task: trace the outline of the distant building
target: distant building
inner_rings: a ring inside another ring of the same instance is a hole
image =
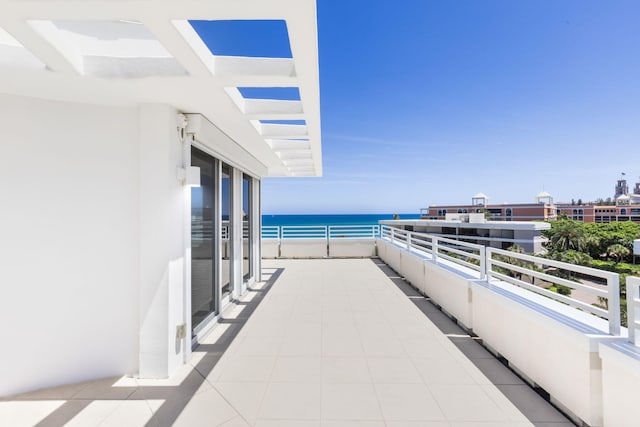
[[[456,214],[448,213],[445,220],[390,220],[380,221],[380,224],[387,225],[406,230],[425,233],[476,244],[502,249],[506,249],[514,245],[520,246],[528,253],[539,253],[544,251],[543,244],[548,240],[541,235],[542,230],[550,229],[550,224],[544,222],[528,221],[487,221],[482,214]]]
[[[617,181],[613,203],[605,205],[599,205],[592,202],[584,204],[568,203],[564,202],[556,203],[551,195],[544,191],[537,195],[535,203],[515,203],[489,204],[489,197],[482,193],[478,193],[472,197],[471,204],[459,205],[434,205],[421,209],[421,219],[436,220],[444,220],[447,214],[483,213],[489,220],[510,221],[542,221],[553,220],[565,215],[574,220],[585,222],[593,222],[604,223],[622,221],[629,221],[640,223],[640,182],[636,182],[633,193],[629,193],[629,187],[624,176]]]

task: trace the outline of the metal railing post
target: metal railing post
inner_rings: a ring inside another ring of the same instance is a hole
[[[607,280],[608,295],[609,327],[609,331],[611,335],[620,335],[621,324],[619,285],[619,276],[616,274]]]
[[[632,277],[627,277],[626,281],[627,315],[627,323],[629,339],[630,342],[637,346],[640,345],[638,334],[638,321],[636,312],[640,303],[640,278]]]
[[[485,267],[485,274],[486,280],[489,285],[489,287],[491,287],[492,271],[492,266],[491,262],[492,256],[492,251],[490,247],[485,247],[485,255],[484,259]]]
[[[438,238],[434,236],[431,239],[432,246],[431,244],[432,258],[433,262],[436,263],[438,262]]]
[[[392,227],[389,228],[390,234],[390,240],[393,244],[395,241],[394,228]]]
[[[480,272],[480,280],[486,280],[487,278],[487,267],[486,252],[486,248],[482,246],[479,250]]]
[[[324,229],[326,244],[326,256],[329,256],[329,246],[330,238],[329,234],[330,230],[330,227],[325,226]]]
[[[407,249],[410,253],[411,252],[412,242],[411,232],[407,232],[407,239],[406,241],[407,245]]]

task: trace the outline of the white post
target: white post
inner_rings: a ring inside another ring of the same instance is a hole
[[[480,248],[479,257],[480,255],[480,280],[485,280],[487,277],[487,270],[486,253],[486,249],[484,246]]]
[[[432,259],[434,263],[437,263],[438,259],[438,238],[432,235],[431,239],[432,243],[431,247]]]
[[[627,324],[629,337],[629,341],[638,346],[640,343],[638,340],[638,329],[636,323],[638,320],[636,311],[640,302],[640,297],[639,293],[640,289],[640,278],[632,277],[627,277],[626,281],[627,301]]]
[[[619,284],[619,277],[617,273],[609,280],[607,280],[608,296],[609,325],[609,332],[613,335],[620,335],[621,320],[620,317],[620,307]]]
[[[492,250],[490,247],[486,247],[485,250],[485,258],[484,256],[485,268],[486,280],[489,285],[489,287],[491,287],[492,271],[491,256],[492,258]]]

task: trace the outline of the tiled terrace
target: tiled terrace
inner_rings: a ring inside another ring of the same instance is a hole
[[[247,295],[224,311],[222,320],[195,351],[191,363],[169,380],[110,379],[40,391],[0,401],[0,425],[93,425],[278,426],[426,426],[545,426],[564,427],[572,424],[426,299],[409,287],[378,259],[321,259],[317,260],[269,260],[262,264],[270,279],[254,287]]]

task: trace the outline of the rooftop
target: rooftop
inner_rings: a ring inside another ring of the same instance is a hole
[[[479,425],[524,426],[552,424],[556,427],[572,426],[567,419],[426,299],[409,286],[379,259],[264,260],[267,281],[259,283],[247,294],[224,312],[221,321],[194,352],[191,362],[172,378],[165,380],[143,380],[132,378],[114,378],[38,391],[0,401],[0,425],[10,420],[12,425],[135,425],[314,426],[387,426],[414,425],[437,427]]]

